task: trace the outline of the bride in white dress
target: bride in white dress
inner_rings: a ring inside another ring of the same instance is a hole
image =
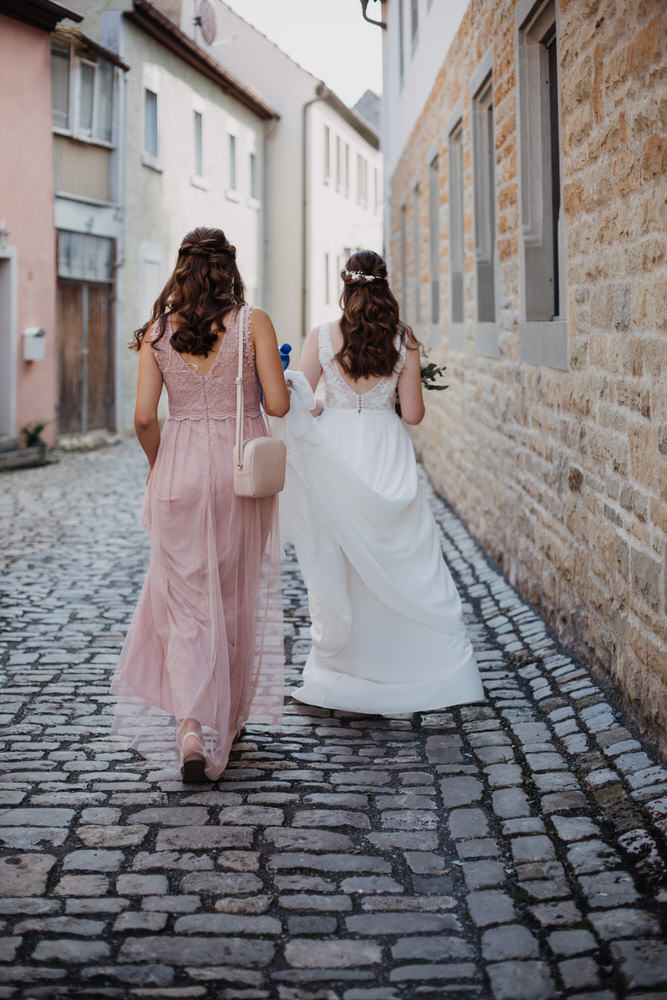
[[[304,342],[299,373],[288,371],[292,398],[289,416],[273,422],[273,431],[284,439],[288,449],[287,485],[281,497],[281,532],[285,541],[293,541],[308,591],[312,625],[312,647],[305,666],[302,685],[291,693],[306,704],[361,713],[388,715],[423,711],[481,700],[485,697],[472,647],[463,625],[459,595],[443,558],[435,522],[419,482],[413,446],[403,422],[417,425],[424,415],[418,342],[399,318],[398,305],[389,288],[384,260],[371,250],[352,254],[343,271],[342,318],[312,331]],[[323,374],[325,389],[324,406],[316,405],[313,394]],[[397,389],[403,419],[395,411]]]

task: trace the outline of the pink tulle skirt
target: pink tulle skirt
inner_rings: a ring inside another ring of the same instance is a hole
[[[165,425],[155,466],[144,497],[140,516],[151,537],[151,556],[148,572],[110,688],[118,697],[111,731],[152,761],[167,767],[179,762],[179,737],[184,736],[183,719],[199,721],[204,739],[207,776],[214,780],[224,771],[235,736],[247,721],[279,726],[282,713],[284,664],[277,497],[262,499],[238,498],[233,491],[232,462],[235,422],[229,419],[191,420],[170,418]],[[262,417],[245,417],[246,439],[267,433]]]

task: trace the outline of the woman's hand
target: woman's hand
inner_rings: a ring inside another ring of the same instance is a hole
[[[321,401],[317,401],[315,409],[309,411],[312,417],[316,418],[320,416],[323,411],[324,407]]]

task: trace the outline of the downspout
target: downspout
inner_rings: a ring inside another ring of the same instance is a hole
[[[262,308],[270,314],[271,299],[269,275],[270,271],[270,246],[271,242],[270,229],[270,220],[271,216],[270,207],[270,140],[276,129],[277,119],[273,118],[266,122],[264,136],[263,191],[263,218],[262,222],[263,236],[262,275]]]
[[[307,112],[310,106],[326,98],[329,94],[328,88],[321,80],[316,87],[316,96],[303,105],[302,142],[302,236],[301,315],[302,340],[304,340],[308,332],[306,328],[307,315],[308,233],[308,146]]]

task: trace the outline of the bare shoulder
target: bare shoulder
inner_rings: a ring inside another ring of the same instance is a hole
[[[252,334],[266,335],[268,333],[274,333],[274,327],[271,318],[263,309],[252,307],[250,312],[249,327]]]

